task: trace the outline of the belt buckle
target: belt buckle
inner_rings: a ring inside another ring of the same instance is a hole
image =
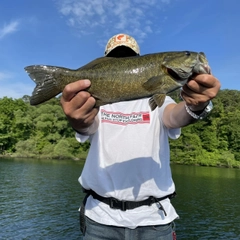
[[[116,199],[111,197],[109,200],[109,204],[110,208],[114,209],[118,209],[124,211],[128,210],[127,209],[126,207],[127,205],[127,201],[120,201]]]
[[[118,200],[112,197],[110,197],[109,200],[109,204],[110,208],[114,209],[118,209],[116,206],[116,205],[118,201]]]

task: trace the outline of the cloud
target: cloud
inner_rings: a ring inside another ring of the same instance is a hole
[[[19,79],[19,73],[9,72],[5,72],[1,71],[0,74],[0,98],[7,97],[11,97],[16,99],[21,98],[25,95],[31,95],[32,92],[35,84],[32,82],[31,81],[26,83],[22,80],[16,81],[17,75]]]
[[[0,73],[0,81],[4,81],[3,80],[11,78],[11,75],[7,73],[1,72]]]
[[[78,28],[81,35],[91,34],[101,29],[102,34],[109,35],[118,32],[132,33],[130,35],[136,36],[138,41],[142,40],[150,33],[158,31],[158,26],[154,26],[152,22],[160,22],[155,20],[161,15],[157,12],[165,7],[172,0],[123,0],[119,1],[105,0],[65,0],[56,0],[60,12],[67,20],[69,26]]]
[[[6,36],[7,35],[12,33],[18,30],[19,22],[20,21],[13,21],[8,24],[4,24],[3,28],[0,28],[0,39]]]
[[[27,84],[29,85],[19,82],[8,82],[10,83],[0,81],[0,98],[7,97],[15,98],[16,99],[21,98],[25,95],[31,95],[33,88],[32,84]]]

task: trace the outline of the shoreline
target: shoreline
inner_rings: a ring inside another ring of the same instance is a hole
[[[56,157],[53,158],[42,155],[40,156],[28,156],[30,155],[24,156],[5,155],[0,155],[0,161],[1,159],[1,158],[10,159],[27,159],[48,160],[55,160],[59,161],[63,160],[76,161],[82,161],[84,162],[86,160],[87,154],[82,154],[82,156],[76,157],[66,157],[62,156]],[[196,163],[192,163],[186,164],[188,163],[182,163],[178,161],[172,161],[174,160],[170,161],[170,164],[181,165],[191,166],[208,167],[222,168],[233,169],[240,169],[240,164],[235,166],[235,165],[214,164]]]

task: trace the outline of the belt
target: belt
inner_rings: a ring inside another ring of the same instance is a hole
[[[110,206],[110,208],[114,209],[118,209],[124,211],[133,209],[145,205],[150,206],[154,203],[158,203],[159,205],[159,209],[163,210],[165,214],[166,215],[165,211],[160,203],[160,201],[161,201],[167,198],[171,199],[175,197],[176,196],[176,192],[173,193],[160,198],[158,198],[151,196],[148,198],[144,200],[140,201],[129,201],[119,200],[115,198],[111,197],[103,197],[99,195],[95,192],[93,190],[89,190],[83,189],[85,193],[87,193],[88,197],[90,195],[92,195],[93,198],[98,200]]]

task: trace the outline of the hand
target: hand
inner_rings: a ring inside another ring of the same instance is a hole
[[[200,111],[202,110],[208,105],[209,101],[215,97],[220,89],[221,85],[218,79],[213,76],[214,75],[204,74],[200,74],[195,77],[195,78],[191,80],[186,84],[182,87],[181,95],[183,99],[184,99],[186,103],[192,111]]]
[[[88,80],[80,80],[66,85],[63,91],[62,96],[60,101],[64,112],[67,117],[69,122],[71,125],[75,130],[80,132],[85,129],[92,125],[97,114],[99,110],[99,109],[94,107],[96,102],[94,98],[87,91],[83,91],[91,85],[91,82]]]

